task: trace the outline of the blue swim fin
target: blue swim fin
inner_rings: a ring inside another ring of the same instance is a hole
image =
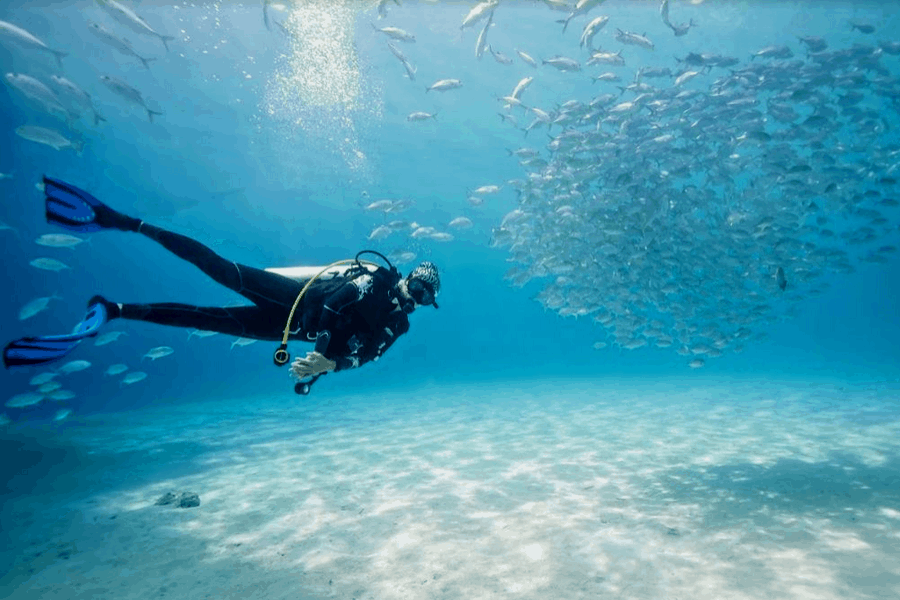
[[[27,337],[12,342],[5,347],[3,353],[4,364],[7,368],[16,366],[39,365],[55,361],[67,356],[84,338],[96,336],[103,324],[107,323],[109,316],[103,300],[95,297],[89,304],[87,313],[83,320],[76,325],[72,333],[66,335]]]
[[[46,197],[45,205],[47,221],[58,225],[68,230],[85,233],[98,231],[104,228],[97,221],[97,209],[106,206],[90,194],[76,187],[59,180],[44,176],[43,180]]]

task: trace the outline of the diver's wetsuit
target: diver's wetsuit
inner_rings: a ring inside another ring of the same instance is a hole
[[[217,282],[249,299],[254,306],[223,307],[200,307],[178,303],[124,304],[115,316],[165,325],[193,328],[261,340],[280,341],[292,306],[304,284],[274,273],[226,260],[196,240],[135,220],[138,225],[130,228],[156,241],[175,255],[192,263]],[[352,368],[378,358],[401,335],[409,330],[409,319],[395,299],[396,277],[387,269],[380,267],[374,271],[359,272],[349,277],[337,277],[313,283],[302,298],[292,323],[290,339],[315,342],[315,350],[337,363],[336,370]]]

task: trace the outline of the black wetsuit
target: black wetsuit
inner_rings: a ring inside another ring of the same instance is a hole
[[[301,282],[267,271],[226,260],[196,240],[141,222],[139,227],[129,228],[154,240],[179,257],[192,263],[217,282],[253,302],[252,306],[224,307],[201,307],[176,303],[124,304],[119,312],[110,316],[174,326],[193,328],[260,340],[280,341],[292,306],[303,286]],[[303,297],[294,316],[289,339],[315,342],[315,350],[336,363],[336,370],[356,367],[381,356],[397,338],[409,330],[408,316],[400,307],[403,303],[395,297],[396,276],[388,269],[380,267],[373,272],[367,270],[314,282]]]

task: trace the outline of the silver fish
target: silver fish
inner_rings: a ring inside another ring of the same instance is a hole
[[[609,16],[601,16],[592,20],[584,27],[579,44],[581,48],[587,46],[589,50],[593,51],[593,39],[596,34],[605,27],[609,20]]]
[[[28,75],[13,73],[6,73],[5,78],[7,83],[21,92],[25,96],[41,105],[46,112],[59,116],[65,119],[69,120],[72,116],[62,104],[56,94],[42,82]]]
[[[21,408],[38,404],[43,400],[44,396],[43,394],[34,392],[30,392],[26,393],[18,394],[9,399],[5,404],[6,407],[15,408]]]
[[[385,225],[381,225],[383,226],[376,227],[370,234],[367,239],[370,240],[381,240],[386,238],[392,234],[393,230],[389,227]]]
[[[436,114],[432,113],[423,112],[419,111],[408,114],[407,120],[411,122],[419,121],[423,121],[429,119],[436,119]]]
[[[188,341],[193,337],[204,338],[214,336],[219,334],[219,332],[214,331],[200,330],[196,329],[192,329],[188,335]]]
[[[634,45],[648,49],[653,50],[655,46],[646,36],[632,32],[624,31],[620,29],[617,29],[617,33],[615,39],[621,43],[630,45]]]
[[[123,385],[129,385],[134,383],[139,382],[147,378],[147,373],[138,371],[128,373],[122,380],[121,383]]]
[[[147,70],[150,67],[149,62],[155,60],[155,58],[145,58],[138,54],[128,40],[120,37],[103,25],[92,21],[88,21],[88,28],[103,41],[121,53],[138,59]]]
[[[69,374],[82,371],[87,369],[91,367],[92,363],[88,361],[84,360],[76,360],[68,362],[58,369],[57,372],[63,374]]]
[[[142,96],[141,92],[120,79],[106,75],[102,75],[100,79],[110,90],[126,100],[141,107],[147,112],[148,119],[152,124],[154,115],[158,116],[163,114],[162,112],[154,111],[148,108],[145,101]]]
[[[58,375],[54,372],[45,372],[34,376],[29,382],[30,385],[42,385],[50,381]]]
[[[121,23],[129,27],[135,32],[159,38],[168,52],[169,49],[167,43],[170,40],[175,39],[171,36],[165,36],[155,31],[143,18],[136,14],[134,10],[115,0],[97,0],[97,3],[101,5],[111,16]]]
[[[127,365],[119,363],[118,364],[114,364],[107,368],[107,370],[103,373],[107,376],[114,376],[123,373],[128,370]]]
[[[426,88],[426,92],[431,91],[444,91],[456,89],[462,87],[461,81],[456,79],[444,79],[436,82],[430,86]]]
[[[170,347],[166,346],[162,346],[153,348],[142,357],[142,361],[145,358],[149,358],[154,361],[160,358],[168,356],[174,353],[174,349]]]
[[[52,258],[41,257],[32,260],[29,264],[34,267],[43,270],[57,272],[72,268],[60,261]]]
[[[493,22],[493,12],[492,10],[476,41],[475,54],[476,58],[480,60],[483,54],[487,44],[487,34]]]
[[[389,27],[379,28],[372,22],[372,28],[396,40],[410,43],[414,43],[416,39],[414,35],[399,28],[393,27]]]
[[[62,67],[61,59],[66,56],[68,53],[52,49],[41,40],[26,30],[8,22],[0,20],[0,36],[6,40],[12,41],[25,47],[45,51],[54,55],[60,67]]]
[[[499,4],[499,0],[487,0],[480,3],[473,7],[464,18],[460,28],[462,30],[475,24],[484,18],[489,16],[497,6]]]
[[[36,298],[30,301],[21,308],[18,314],[18,320],[24,320],[30,318],[47,309],[51,300],[61,298],[58,296],[54,295],[49,297],[42,297]]]
[[[116,341],[123,335],[127,335],[127,332],[117,331],[110,331],[112,332],[107,332],[98,336],[93,344],[96,346],[102,346]]]
[[[469,218],[465,217],[458,217],[450,221],[449,227],[460,229],[465,229],[469,228],[473,226],[473,222]]]
[[[525,63],[535,68],[538,66],[537,61],[528,54],[522,51],[517,49],[516,52]]]
[[[84,143],[70,140],[58,132],[54,130],[42,127],[25,125],[16,128],[15,133],[20,137],[26,140],[49,146],[57,150],[71,148],[80,154]]]
[[[512,60],[501,52],[493,50],[492,46],[489,43],[488,49],[491,54],[498,63],[506,65],[510,65],[514,62]]]
[[[52,75],[51,79],[57,87],[61,89],[65,98],[69,99],[70,107],[73,105],[80,110],[88,110],[94,115],[94,124],[97,125],[101,121],[107,121],[98,112],[94,106],[92,97],[78,86],[74,83],[64,77]]]
[[[44,234],[35,240],[37,244],[48,247],[63,248],[72,248],[86,241],[86,240],[67,234]]]

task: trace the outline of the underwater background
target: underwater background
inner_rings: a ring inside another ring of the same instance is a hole
[[[860,244],[806,237],[807,242],[845,248],[852,270],[823,270],[802,283],[789,272],[786,292],[772,283],[741,347],[684,355],[654,342],[629,351],[590,314],[567,317],[537,301],[556,273],[511,286],[512,250],[496,236],[520,204],[530,172],[510,151],[526,146],[541,151],[567,126],[540,124],[525,136],[526,110],[499,102],[525,77],[535,77],[522,99],[557,116],[566,101],[589,102],[604,91],[634,99],[627,87],[641,67],[669,67],[672,77],[646,81],[669,89],[691,53],[738,57],[740,64],[699,71],[684,87],[708,93],[716,78],[774,59],[750,57],[767,46],[787,45],[797,60],[814,60],[798,36],[821,36],[830,51],[867,46],[883,71],[860,68],[878,95],[859,87],[878,123],[870,160],[856,152],[847,162],[865,167],[839,183],[847,196],[877,189],[878,201],[894,199],[900,150],[898,105],[885,90],[900,90],[900,2],[670,2],[671,20],[695,25],[677,37],[660,17],[660,2],[608,0],[560,25],[570,12],[543,2],[499,2],[487,35],[492,48],[478,60],[474,51],[484,20],[460,30],[472,2],[125,2],[169,42],[129,30],[101,2],[34,2],[0,2],[0,20],[20,26],[66,56],[61,59],[0,37],[1,70],[47,81],[61,74],[89,93],[102,120],[56,116],[6,82],[0,92],[0,241],[5,251],[0,326],[4,338],[69,332],[95,293],[117,302],[174,302],[220,307],[243,301],[142,236],[102,231],[73,248],[43,247],[35,239],[60,230],[45,223],[41,176],[57,177],[86,189],[118,210],[199,240],[233,261],[263,267],[328,264],[369,247],[396,258],[404,274],[422,259],[437,263],[441,273],[440,309],[419,308],[409,330],[378,362],[322,378],[309,396],[296,396],[288,372],[272,365],[273,342],[233,347],[230,337],[189,338],[188,331],[132,321],[114,321],[103,330],[127,333],[102,347],[85,340],[70,357],[92,366],[60,377],[74,397],[0,409],[3,454],[0,592],[10,598],[54,597],[527,598],[900,598],[900,471],[897,442],[900,383],[900,209],[888,202],[877,207],[877,239]],[[587,22],[603,14],[611,20],[594,38],[594,48],[620,52],[626,66],[591,66],[577,39]],[[593,285],[622,266],[593,239],[597,261],[564,273]],[[719,295],[716,252],[699,238],[693,254],[707,268],[697,294]],[[392,40],[416,67],[412,82],[375,27],[398,27],[417,36],[414,44]],[[55,149],[15,133],[23,125],[51,128],[83,147]],[[41,368],[0,371],[4,400],[34,390],[29,381]],[[100,75],[113,75],[139,89],[154,118],[101,85]],[[91,21],[127,39],[149,68],[90,33]],[[184,490],[199,493],[199,508],[156,507],[160,494]],[[840,221],[853,211],[814,189],[823,216]],[[591,184],[620,206],[638,201],[626,185]],[[754,199],[750,220],[778,213],[783,196]],[[148,377],[129,385],[103,371],[117,362]],[[397,216],[366,208],[381,198],[411,201]],[[581,61],[581,70],[570,73],[540,62],[558,54]],[[696,167],[678,187],[721,188]],[[846,125],[820,151],[861,143]],[[617,28],[653,40],[653,50],[615,40]],[[412,224],[379,240],[372,231],[396,217]],[[450,241],[415,236],[415,223],[453,234]],[[46,309],[21,320],[20,309],[40,297],[52,297]],[[741,251],[763,258],[771,248],[752,235]],[[645,223],[661,241],[675,235],[672,222]],[[425,88],[446,77],[463,81],[460,89],[425,92]],[[44,256],[69,266],[55,273],[29,264]],[[734,152],[756,153],[774,142],[736,144]],[[638,147],[622,129],[623,165]],[[159,345],[175,351],[155,361],[141,357]],[[561,252],[528,240],[530,256]],[[622,77],[615,85],[590,79],[606,70]],[[475,202],[472,191],[489,184],[501,188]],[[818,92],[849,97],[847,89],[823,85]],[[448,228],[458,216],[472,220],[469,229]],[[655,177],[644,161],[633,180]],[[436,115],[421,122],[407,119],[416,110]],[[517,48],[538,60],[536,69],[519,58]],[[295,357],[312,348],[292,342]],[[722,331],[734,315],[722,309]],[[515,127],[497,113],[516,115]]]

